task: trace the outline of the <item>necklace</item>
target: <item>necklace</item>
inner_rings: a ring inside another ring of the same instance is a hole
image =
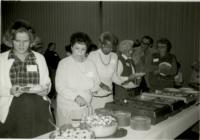
[[[106,63],[104,62],[100,53],[98,53],[102,64],[106,66],[108,66],[110,64],[111,60],[111,55],[110,55],[108,63]]]

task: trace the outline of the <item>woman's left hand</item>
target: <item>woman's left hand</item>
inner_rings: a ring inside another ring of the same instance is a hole
[[[27,93],[32,93],[42,96],[44,96],[48,94],[48,86],[44,85],[31,85],[31,87]]]
[[[48,93],[48,89],[45,89],[37,93],[37,95],[44,96],[46,96]]]

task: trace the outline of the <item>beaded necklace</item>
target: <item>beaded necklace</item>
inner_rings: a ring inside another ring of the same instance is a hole
[[[100,53],[98,53],[102,64],[106,66],[108,66],[110,64],[112,56],[110,55],[108,63],[106,63],[104,62]]]

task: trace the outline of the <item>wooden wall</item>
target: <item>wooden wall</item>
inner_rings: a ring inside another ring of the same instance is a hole
[[[43,39],[45,46],[51,41],[55,41],[57,44],[58,53],[63,57],[65,57],[64,46],[69,43],[70,34],[76,31],[83,31],[89,34],[93,41],[97,43],[99,34],[103,31],[110,30],[118,36],[120,40],[125,39],[139,39],[144,35],[150,35],[156,40],[162,37],[166,37],[172,42],[172,52],[175,54],[182,65],[182,69],[184,74],[184,78],[187,82],[190,74],[190,65],[195,58],[199,58],[200,38],[200,2],[195,2],[191,3],[187,2],[97,2],[43,2],[5,2],[3,1],[1,5],[2,7],[2,18],[1,22],[2,28],[2,33],[4,32],[10,23],[17,19],[22,18],[31,22],[39,36]]]
[[[49,44],[47,43],[54,41],[57,45],[58,52],[63,58],[65,55],[65,50],[64,46],[69,43],[69,39],[71,34],[77,31],[81,31],[85,32],[90,35],[90,36],[96,43],[100,32],[100,27],[99,29],[100,24],[99,19],[98,2],[63,2],[65,1],[59,2],[36,2],[38,1],[32,2],[22,2],[19,1],[15,2],[2,2],[2,31],[4,32],[11,23],[17,19],[25,19],[30,22],[35,29],[37,34],[41,37],[44,42],[45,47]]]

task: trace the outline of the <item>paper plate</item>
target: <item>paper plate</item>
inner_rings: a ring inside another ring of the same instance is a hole
[[[44,90],[40,85],[35,85],[37,86],[27,86],[21,87],[21,89],[23,92],[30,93],[36,93],[40,92]]]
[[[188,91],[184,91],[184,93],[195,94],[199,94],[200,92],[199,91],[191,90],[186,90]]]
[[[181,90],[174,88],[164,88],[165,91],[172,92],[180,92]]]
[[[169,63],[167,62],[163,62],[159,64],[159,68],[160,67],[163,65],[170,67],[171,67],[173,66]]]
[[[135,73],[136,77],[141,77],[145,75],[147,73],[142,72],[138,72],[140,73]]]
[[[182,91],[194,91],[194,89],[189,87],[183,87],[179,89]]]

